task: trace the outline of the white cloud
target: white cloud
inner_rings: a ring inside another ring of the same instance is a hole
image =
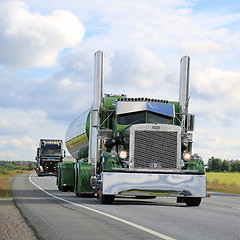
[[[221,44],[208,40],[204,40],[206,41],[183,41],[180,48],[182,52],[186,51],[193,54],[205,55],[214,52],[221,52],[229,50],[228,49],[228,48],[221,45]]]
[[[234,72],[229,70],[225,71],[221,69],[217,68],[209,68],[204,71],[200,72],[195,72],[193,75],[192,91],[195,96],[197,101],[204,102],[208,101],[210,103],[206,106],[205,111],[203,108],[202,112],[209,112],[209,107],[212,107],[213,109],[210,114],[215,113],[218,117],[224,114],[228,114],[233,111],[235,116],[239,115],[238,107],[236,103],[240,101],[240,94],[239,96],[240,88],[240,72]]]
[[[13,120],[8,120],[4,118],[0,117],[0,135],[20,135],[27,132],[27,128],[20,124],[12,121]]]
[[[167,66],[150,51],[144,48],[137,48],[126,49],[122,49],[119,51],[115,51],[113,56],[111,57],[107,55],[105,57],[109,66],[105,65],[108,70],[105,76],[105,83],[104,87],[105,91],[120,94],[119,90],[123,91],[131,97],[138,97],[136,96],[130,96],[137,94],[141,96],[149,91],[161,97],[167,89],[171,83],[166,80],[166,78],[169,73]]]
[[[43,111],[39,110],[33,110],[30,114],[29,116],[33,119],[40,121],[43,121],[47,119],[47,113]]]
[[[23,1],[4,1],[0,3],[0,36],[1,40],[0,51],[0,64],[10,66],[24,67],[28,68],[35,67],[50,67],[55,66],[59,51],[60,51],[68,47],[73,47],[80,42],[84,34],[84,30],[83,26],[75,15],[68,11],[62,10],[56,10],[50,15],[44,16],[37,12],[33,13],[30,12],[28,7]]]
[[[81,87],[84,85],[80,82],[76,82],[75,80],[75,82],[68,78],[66,78],[62,79],[59,83],[59,87],[65,90],[66,91],[72,91],[81,90]]]
[[[28,130],[17,133],[8,134],[4,135],[0,132],[0,159],[23,160],[31,160],[33,161],[36,154],[36,150],[39,144],[39,140],[42,138],[47,138],[64,139],[66,130],[69,122],[56,121],[50,120],[47,116],[45,112],[36,110],[1,109],[2,121],[0,121],[0,131],[2,122],[4,126],[11,124],[10,126],[14,128],[21,128],[18,126],[25,126]],[[14,125],[10,123],[13,123],[8,119],[15,119]],[[6,132],[8,128],[4,128]]]

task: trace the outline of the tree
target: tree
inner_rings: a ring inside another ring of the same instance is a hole
[[[221,167],[221,171],[230,171],[231,167],[230,163],[228,162],[230,161],[224,160],[223,161]]]
[[[231,171],[234,172],[238,172],[236,171],[240,172],[240,161],[236,160],[237,161],[231,161]]]
[[[218,172],[221,171],[222,161],[221,159],[217,158],[211,157],[208,162],[208,165],[209,171],[214,171]]]

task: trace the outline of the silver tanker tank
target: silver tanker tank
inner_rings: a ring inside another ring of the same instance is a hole
[[[89,109],[86,111],[78,117],[72,122],[68,128],[65,136],[65,140],[66,146],[69,152],[72,156],[74,158],[77,160],[83,157],[85,151],[87,154],[89,142],[89,133],[90,113],[90,109]],[[83,150],[82,156],[80,156],[81,154],[80,150]]]

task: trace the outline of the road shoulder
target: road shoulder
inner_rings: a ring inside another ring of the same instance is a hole
[[[35,236],[33,231],[28,225],[18,209],[15,205],[14,201],[11,197],[6,199],[0,199],[0,213],[1,211],[0,218],[0,225],[1,239],[6,240],[33,240],[37,239]]]

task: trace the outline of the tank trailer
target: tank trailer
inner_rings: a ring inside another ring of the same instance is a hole
[[[130,98],[123,94],[119,95],[103,94],[103,53],[99,51],[95,53],[94,92],[93,103],[91,107],[71,123],[66,132],[66,146],[71,155],[77,160],[72,169],[74,176],[73,188],[76,196],[96,195],[102,204],[113,203],[116,196],[131,196],[137,198],[154,198],[160,196],[168,196],[177,197],[177,202],[186,203],[187,206],[198,206],[206,195],[206,179],[204,163],[200,155],[192,153],[192,144],[195,115],[188,113],[189,97],[189,71],[190,57],[184,56],[180,62],[180,82],[179,101],[172,101],[148,98]]]

